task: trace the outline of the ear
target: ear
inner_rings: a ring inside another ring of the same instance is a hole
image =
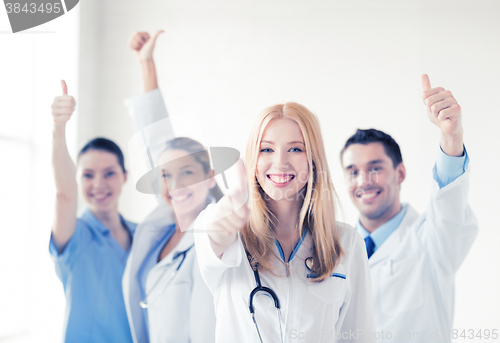
[[[127,180],[128,174],[128,171],[125,171],[124,174],[124,184]]]
[[[402,161],[396,168],[396,172],[398,181],[398,184],[401,184],[404,180],[406,176],[406,170],[404,165]]]

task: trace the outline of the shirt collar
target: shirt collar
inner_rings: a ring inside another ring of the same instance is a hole
[[[307,226],[306,228],[305,226],[301,237],[295,246],[291,254],[288,262],[291,261],[299,249],[306,236],[308,230]],[[275,239],[275,243],[279,253],[282,260],[285,261],[285,257],[282,248],[277,239]]]
[[[380,247],[391,234],[398,228],[402,221],[406,213],[408,205],[403,203],[401,210],[396,215],[376,229],[370,234],[362,225],[358,219],[356,226],[356,230],[362,237],[364,239],[368,236],[370,236],[374,242],[376,249]]]
[[[86,222],[94,229],[98,231],[102,234],[105,235],[109,234],[110,230],[87,208],[86,207],[80,218],[81,219]],[[121,221],[130,233],[132,236],[134,233],[135,229],[131,223],[127,221],[119,214],[120,218]]]

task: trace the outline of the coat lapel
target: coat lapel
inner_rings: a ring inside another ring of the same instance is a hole
[[[418,217],[418,213],[408,204],[408,208],[404,218],[399,226],[373,254],[369,259],[369,265],[370,267],[383,261],[387,259],[398,247],[401,242],[405,236],[411,225]]]

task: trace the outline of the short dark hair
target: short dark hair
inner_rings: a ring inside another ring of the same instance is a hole
[[[124,156],[121,150],[117,144],[110,140],[102,137],[98,137],[93,139],[86,143],[84,147],[79,151],[78,158],[85,153],[90,150],[99,150],[108,152],[116,156],[119,164],[125,174],[126,170],[124,164]]]
[[[381,143],[383,146],[386,154],[392,161],[394,168],[396,168],[402,161],[402,156],[399,145],[396,142],[391,136],[379,130],[373,129],[368,129],[364,130],[360,129],[357,129],[356,133],[349,138],[346,142],[340,154],[341,161],[345,151],[350,145],[355,144],[361,144],[365,145],[371,143]]]

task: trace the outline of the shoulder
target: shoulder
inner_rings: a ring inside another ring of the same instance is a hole
[[[350,225],[346,223],[342,222],[337,222],[337,226],[338,234],[340,241],[341,244],[344,249],[351,247],[357,239],[362,239],[361,237],[354,228]]]
[[[359,233],[351,225],[342,222],[338,222],[338,229],[339,233],[340,243],[344,252],[344,262],[347,267],[351,265],[356,261],[360,261],[360,258],[366,259],[366,248],[365,243],[363,239]]]
[[[133,234],[136,229],[138,225],[138,223],[132,222],[124,219],[124,221],[129,230],[130,230]]]

